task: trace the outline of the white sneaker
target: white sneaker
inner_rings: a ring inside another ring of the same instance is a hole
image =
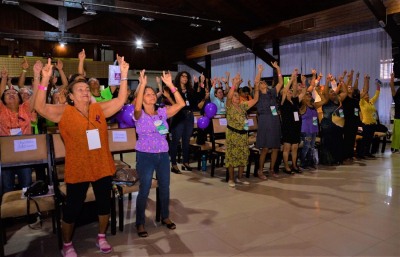
[[[228,184],[230,187],[235,187],[235,183],[234,180],[230,180],[229,179]]]
[[[243,180],[241,180],[237,178],[236,181],[237,183],[241,183],[243,185],[249,185],[251,184],[247,181]]]

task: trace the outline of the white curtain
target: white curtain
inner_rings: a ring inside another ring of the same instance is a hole
[[[361,90],[363,83],[363,78],[366,73],[370,76],[370,96],[374,94],[376,87],[374,82],[376,78],[380,78],[380,68],[382,60],[392,59],[392,44],[391,39],[382,28],[376,29],[309,41],[290,44],[280,46],[280,65],[283,75],[290,75],[294,68],[298,68],[303,74],[310,74],[311,69],[314,68],[325,76],[330,73],[337,77],[342,74],[344,70],[351,71],[360,72],[360,81],[359,85]],[[225,72],[229,71],[233,77],[237,72],[241,73],[243,80],[247,83],[247,79],[254,80],[257,64],[262,63],[266,68],[263,76],[272,77],[272,70],[269,66],[249,52],[250,53],[241,54],[212,60],[212,76],[220,77],[225,76]],[[379,100],[376,105],[378,110],[381,122],[386,125],[390,123],[390,109],[392,100],[390,89],[386,83],[384,83]],[[271,53],[271,49],[265,49],[267,52]],[[180,65],[179,70],[184,69]]]

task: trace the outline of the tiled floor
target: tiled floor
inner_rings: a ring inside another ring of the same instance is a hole
[[[108,239],[115,249],[107,256],[236,256],[240,257],[253,256],[400,256],[400,154],[392,154],[388,151],[374,159],[336,167],[320,167],[318,171],[291,176],[280,174],[280,178],[264,181],[251,177],[249,186],[239,185],[235,188],[230,188],[223,180],[226,171],[221,168],[216,172],[218,177],[212,178],[207,173],[183,171],[181,175],[171,174],[171,218],[177,225],[177,230],[171,231],[155,222],[155,190],[152,191],[148,204],[147,221],[148,238],[139,238],[134,227],[135,213],[135,196],[131,202],[126,201],[126,219],[124,232],[117,232],[116,236],[109,235]],[[7,256],[59,256],[56,238],[51,232],[49,220],[43,230],[32,230],[23,224],[16,225],[8,229],[8,243],[5,248]],[[95,246],[95,237],[97,233],[97,223],[92,223],[77,228],[74,237],[74,243],[79,256],[106,256],[99,252]],[[131,163],[134,157],[130,156]]]

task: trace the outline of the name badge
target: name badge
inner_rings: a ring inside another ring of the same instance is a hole
[[[318,118],[316,117],[312,117],[312,122],[313,126],[317,126],[318,124]]]
[[[162,120],[158,120],[154,121],[154,124],[158,132],[162,135],[168,134],[168,130],[165,125],[164,125]]]
[[[225,114],[226,110],[225,108],[221,108],[220,111],[221,114]]]
[[[186,106],[190,106],[190,103],[187,99],[186,102]]]
[[[295,121],[299,121],[299,116],[298,112],[294,112],[293,115],[294,113],[294,119]]]
[[[21,128],[14,128],[10,129],[10,134],[11,136],[18,135],[22,135],[22,131]]]
[[[273,116],[277,116],[278,114],[276,108],[276,106],[270,106],[271,112]]]
[[[249,130],[249,123],[246,119],[244,126],[244,130]]]
[[[354,108],[354,114],[355,116],[359,116],[359,109],[358,108]]]
[[[92,150],[101,148],[101,145],[99,133],[98,129],[93,129],[91,130],[86,130],[87,137],[89,150]]]
[[[339,115],[342,119],[344,117],[344,113],[342,109],[339,109]]]

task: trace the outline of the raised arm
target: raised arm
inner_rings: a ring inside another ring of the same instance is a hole
[[[139,83],[138,87],[135,92],[136,96],[136,100],[134,112],[134,116],[135,120],[139,120],[142,114],[142,109],[144,93],[145,88],[147,84],[147,76],[145,76],[145,70],[143,70],[140,72],[139,79]]]
[[[48,58],[48,62],[42,69],[42,77],[40,85],[34,85],[34,92],[37,91],[34,95],[36,96],[34,100],[34,107],[37,112],[42,116],[47,119],[56,123],[57,123],[61,120],[62,114],[65,109],[65,105],[55,105],[46,103],[46,93],[50,78],[52,76],[53,68],[50,57]]]
[[[66,76],[63,70],[63,63],[59,58],[56,65],[55,66],[55,67],[58,71],[59,72],[62,84],[62,86],[66,86],[68,85],[68,81]]]
[[[347,75],[347,79],[346,84],[345,82],[346,87],[350,87],[354,84],[353,83],[354,70],[351,70],[349,74]]]
[[[1,72],[1,76],[0,89],[0,96],[2,96],[6,88],[7,80],[8,76],[8,72],[6,68],[5,67],[4,65],[3,68]]]
[[[120,67],[121,74],[120,87],[119,85],[118,97],[112,99],[108,101],[102,102],[99,103],[104,113],[105,117],[110,117],[120,110],[126,101],[127,99],[127,91],[128,77],[129,63],[128,63],[124,61],[124,57],[117,54],[117,60]]]
[[[393,71],[390,75],[391,76],[390,83],[391,91],[393,98],[396,94],[396,91],[394,85],[394,75]]]
[[[343,102],[345,98],[346,98],[348,94],[347,93],[347,87],[344,82],[345,81],[340,81],[338,87],[341,91],[338,95],[340,99],[341,102]]]
[[[306,82],[306,77],[305,75],[301,75],[301,80],[302,82],[301,87],[301,91],[299,95],[298,94],[299,100],[299,102],[301,102],[306,93],[307,89]]]
[[[78,69],[78,74],[82,75],[82,76],[86,77],[86,74],[84,68],[84,63],[86,56],[85,51],[83,48],[81,52],[79,52],[78,56],[79,60]]]
[[[359,76],[360,74],[358,71],[356,74],[356,78],[353,86],[353,90],[356,89],[358,89],[359,80]]]
[[[157,86],[159,91],[156,96],[157,98],[157,99],[163,95],[163,91],[162,84],[160,77],[156,76],[156,80]]]
[[[254,88],[254,95],[253,99],[252,99],[247,102],[248,104],[248,108],[251,108],[252,107],[258,102],[259,98],[259,83],[255,83]]]
[[[229,89],[229,91],[227,97],[226,106],[230,106],[232,104],[232,100],[235,90],[239,87],[241,78],[239,73],[237,73],[235,77],[232,80],[232,85]]]
[[[168,119],[169,118],[173,116],[177,113],[185,106],[185,102],[177,89],[172,82],[172,76],[170,72],[167,72],[163,71],[163,75],[161,78],[164,83],[168,86],[174,96],[175,100],[175,103],[168,107],[166,112],[167,114]]]
[[[18,81],[18,87],[20,88],[24,87],[26,78],[26,74],[29,67],[29,63],[27,61],[25,57],[22,59],[24,59],[21,65],[22,70]]]
[[[33,74],[34,74],[32,86],[33,92],[33,94],[29,101],[30,101],[30,108],[32,111],[35,107],[36,95],[37,95],[38,87],[40,83],[40,75],[43,68],[43,63],[39,60],[37,60],[34,65],[33,68]]]
[[[281,72],[280,65],[279,67],[278,62],[274,61],[276,62],[271,62],[272,66],[275,68],[278,75],[278,82],[275,87],[275,88],[277,92],[278,95],[283,85],[283,78]]]
[[[363,88],[360,94],[360,99],[362,99],[367,93],[368,95],[369,89],[369,84],[370,78],[368,74],[367,73],[364,77],[364,83]]]

